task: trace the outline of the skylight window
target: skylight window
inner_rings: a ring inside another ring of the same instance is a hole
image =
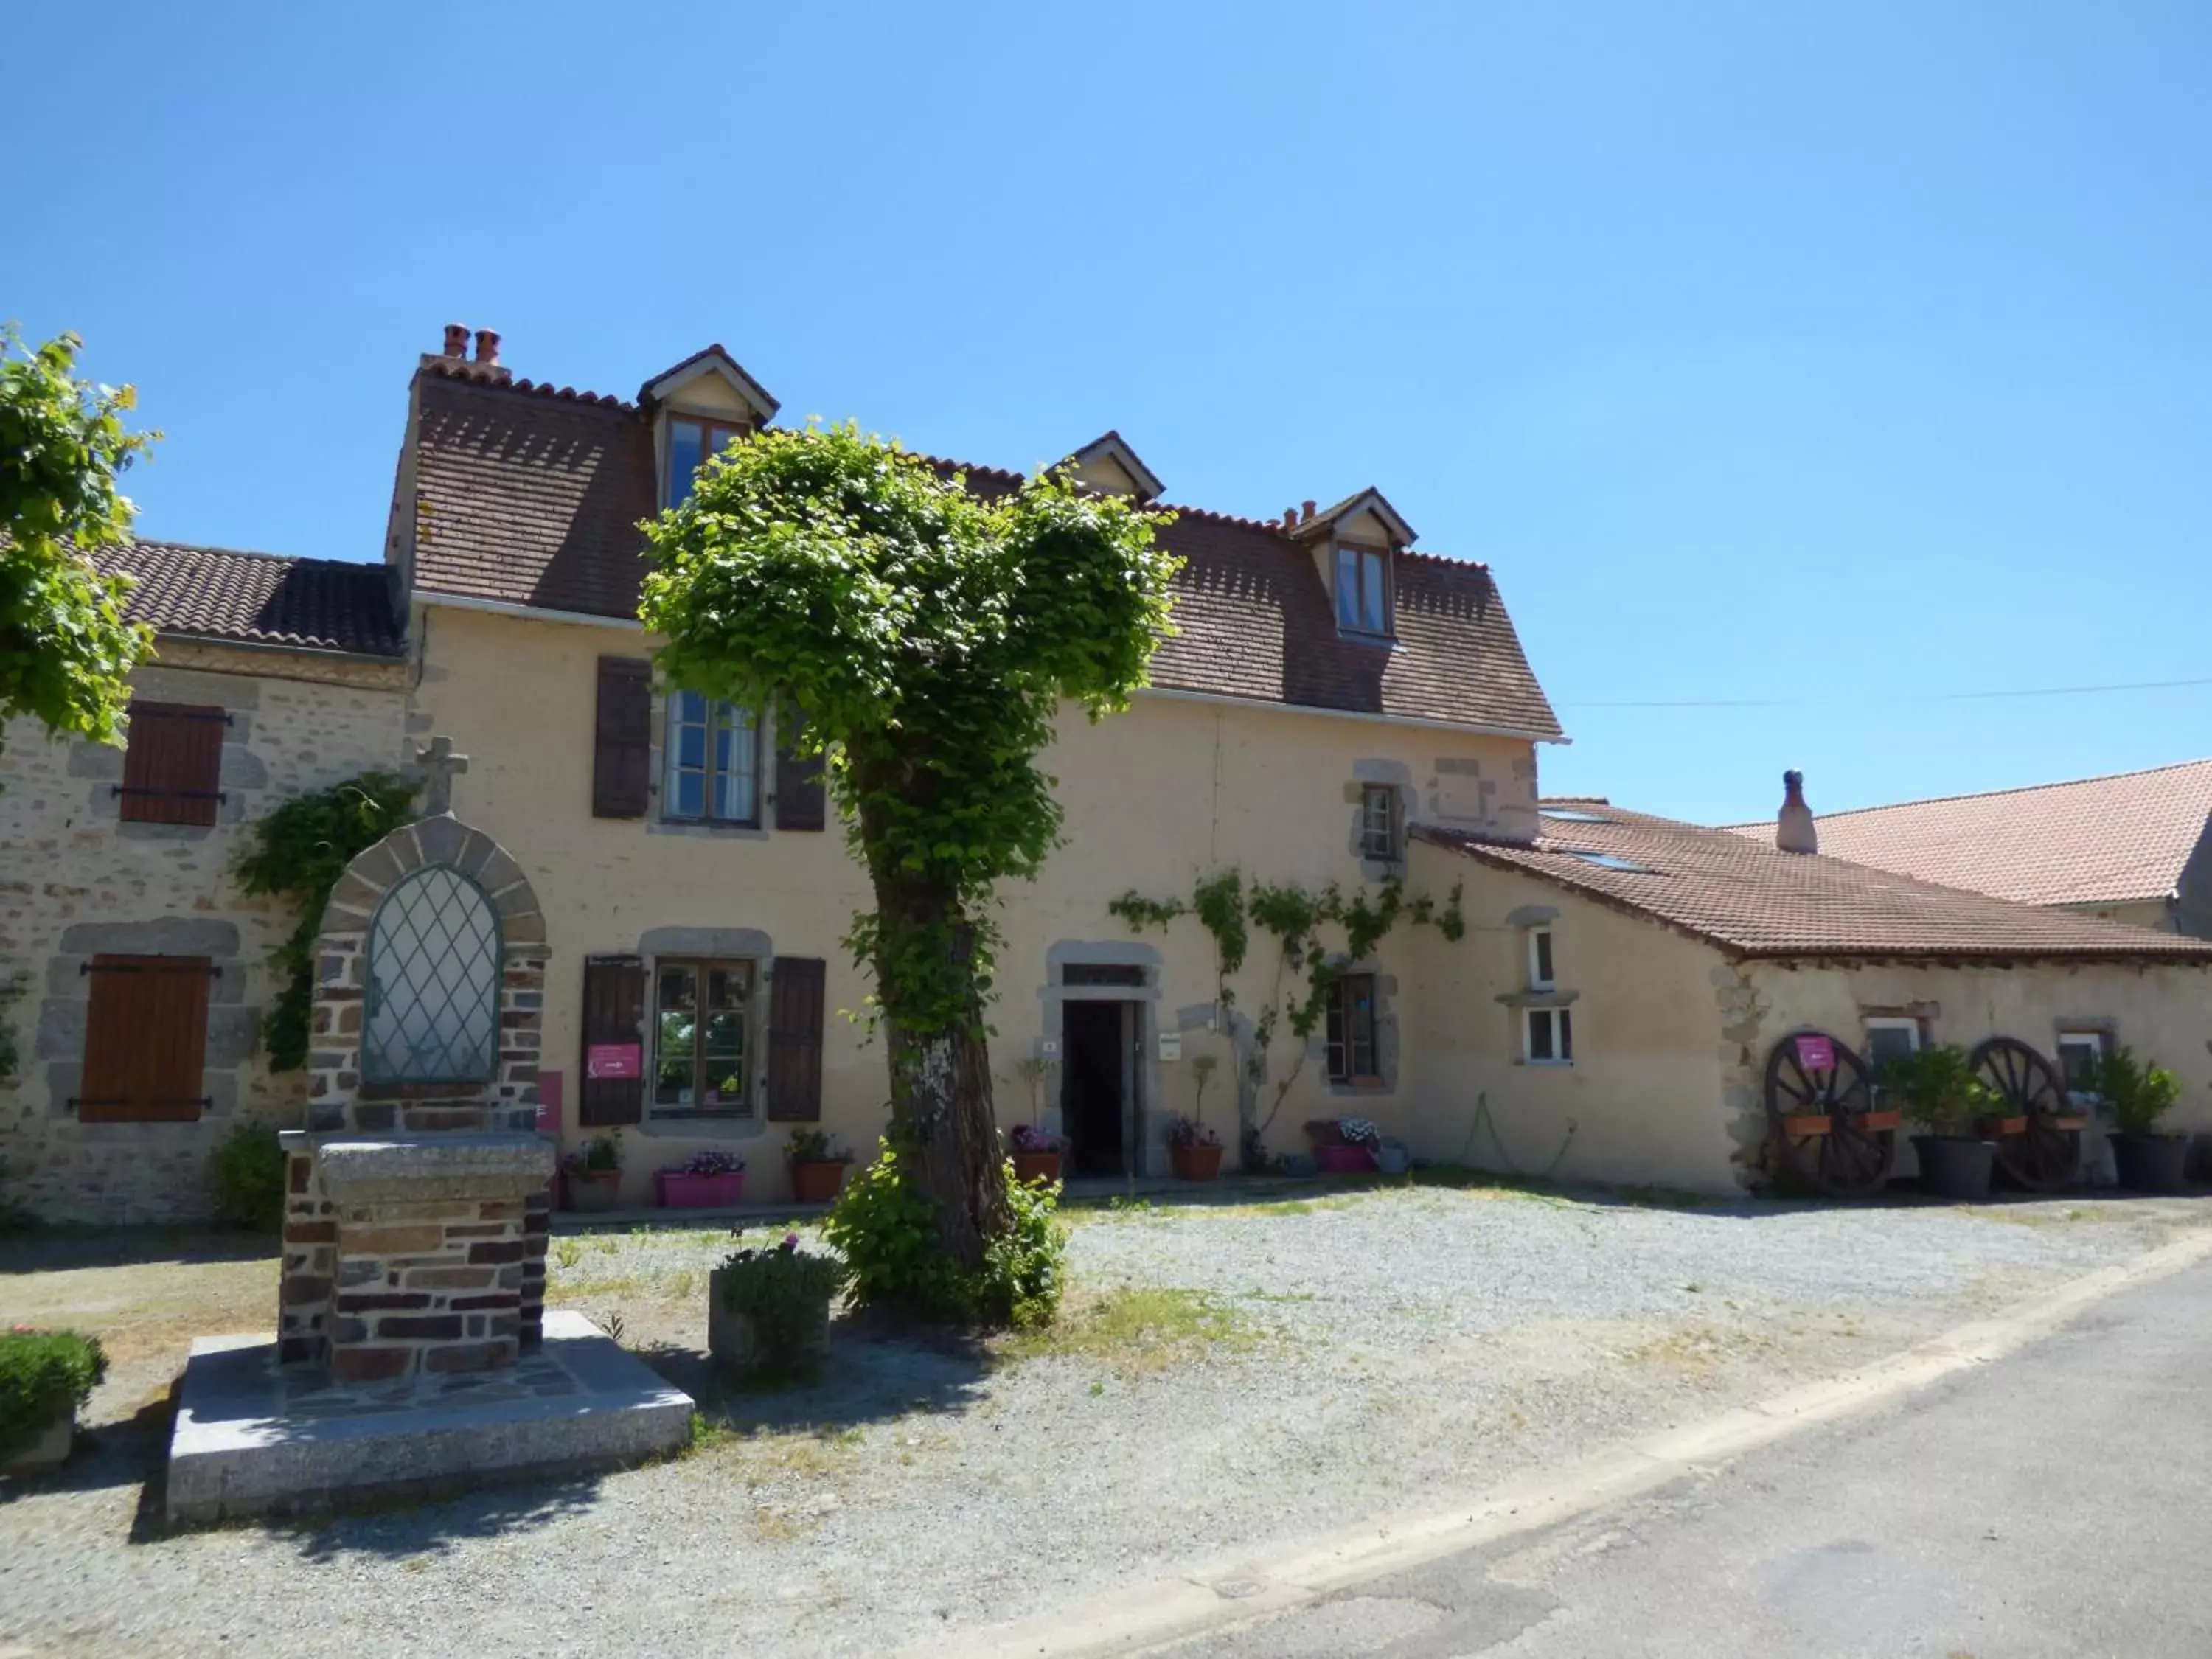
[[[1562,848],[1558,850],[1600,868],[1627,873],[1654,874],[1658,873],[1647,866],[1641,866],[1613,854],[1582,849]]]
[[[1601,815],[1579,809],[1547,806],[1540,808],[1541,816],[1556,820],[1591,823],[1609,823],[1614,821]]]

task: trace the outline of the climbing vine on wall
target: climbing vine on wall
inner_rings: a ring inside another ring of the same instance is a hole
[[[1352,964],[1364,960],[1399,923],[1435,927],[1446,939],[1456,942],[1466,933],[1460,884],[1455,884],[1441,907],[1429,896],[1407,896],[1401,882],[1387,881],[1372,895],[1363,890],[1348,894],[1334,881],[1317,889],[1255,881],[1248,888],[1242,872],[1233,867],[1195,884],[1190,898],[1152,899],[1131,890],[1109,903],[1109,909],[1139,933],[1192,915],[1206,929],[1216,947],[1218,1003],[1234,1036],[1235,994],[1231,981],[1248,959],[1252,927],[1275,939],[1280,949],[1268,997],[1251,1017],[1249,1042],[1243,1044],[1244,1088],[1240,1089],[1244,1162],[1251,1169],[1265,1163],[1264,1136],[1306,1063],[1307,1041],[1323,1024],[1337,984]],[[1279,1028],[1285,1023],[1298,1045],[1291,1069],[1278,1081],[1264,1118],[1257,1113],[1258,1090],[1267,1079],[1268,1054]],[[1332,952],[1323,938],[1325,927],[1341,929],[1341,945]]]
[[[304,1067],[309,1046],[314,948],[331,890],[353,860],[406,819],[419,787],[394,775],[370,771],[322,791],[294,798],[251,826],[237,872],[246,893],[286,896],[300,906],[301,919],[292,933],[272,955],[272,963],[287,975],[284,988],[263,1026],[272,1072]]]

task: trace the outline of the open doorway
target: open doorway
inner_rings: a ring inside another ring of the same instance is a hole
[[[1063,1005],[1062,1127],[1070,1142],[1071,1173],[1085,1176],[1119,1176],[1133,1172],[1138,1121],[1133,1052],[1140,1026],[1140,1005],[1132,1000],[1070,1000]]]

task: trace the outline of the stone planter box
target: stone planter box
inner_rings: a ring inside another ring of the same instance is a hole
[[[838,1160],[794,1160],[788,1164],[794,1201],[804,1204],[833,1204],[841,1191],[848,1164]]]
[[[818,1321],[811,1322],[799,1352],[787,1356],[763,1354],[750,1317],[726,1308],[724,1292],[729,1268],[715,1268],[708,1273],[708,1352],[717,1369],[732,1380],[746,1380],[766,1370],[802,1371],[825,1354],[829,1342],[830,1299],[824,1297],[820,1305]]]
[[[58,1466],[68,1458],[72,1446],[76,1421],[76,1405],[72,1402],[52,1417],[36,1437],[18,1449],[5,1463],[0,1463],[0,1474],[17,1474],[36,1473]]]
[[[562,1173],[566,1208],[579,1212],[603,1212],[618,1208],[620,1175],[618,1170],[590,1171],[572,1170]]]
[[[711,1176],[691,1175],[662,1170],[655,1176],[659,1206],[674,1209],[730,1207],[741,1203],[745,1171],[742,1170]]]

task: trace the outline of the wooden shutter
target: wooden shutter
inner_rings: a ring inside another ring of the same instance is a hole
[[[641,959],[634,956],[587,957],[585,967],[582,1053],[580,1069],[578,1123],[584,1127],[635,1124],[641,1121],[645,1082],[646,971]],[[636,1076],[592,1076],[593,1048],[635,1051]]]
[[[90,994],[82,1076],[76,1104],[82,1121],[194,1121],[210,1103],[202,1094],[209,1000],[214,969],[209,957],[100,954],[88,965]]]
[[[134,702],[131,706],[124,781],[118,787],[122,820],[204,826],[215,824],[218,803],[222,746],[228,716],[222,707]]]
[[[646,815],[650,805],[651,665],[644,659],[604,656],[598,659],[592,811],[595,817],[639,817]]]
[[[772,963],[768,1117],[775,1121],[818,1121],[822,1115],[822,1065],[826,963],[823,959],[778,957]]]
[[[779,743],[776,757],[775,827],[781,830],[822,831],[826,826],[826,809],[822,757],[801,758],[792,752],[792,744]],[[794,714],[790,718],[793,740],[803,727],[803,718]]]

